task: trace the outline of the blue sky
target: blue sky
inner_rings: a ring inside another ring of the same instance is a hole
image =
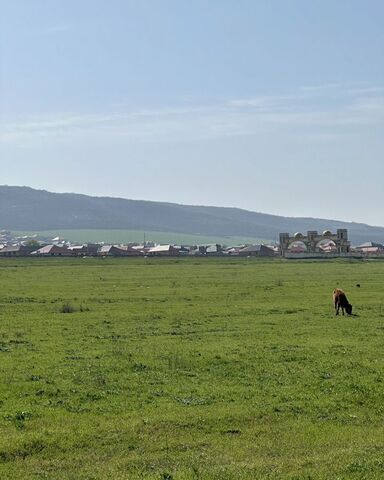
[[[60,192],[66,191],[193,204],[231,206],[284,215],[334,218],[383,225],[384,128],[384,3],[380,0],[219,0],[101,0],[15,0],[1,2],[0,40],[0,161],[2,168],[0,184],[25,185]]]

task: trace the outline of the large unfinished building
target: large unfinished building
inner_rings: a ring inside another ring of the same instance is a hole
[[[311,256],[316,255],[325,255],[323,248],[321,246],[325,241],[332,242],[335,246],[335,250],[334,255],[344,256],[350,252],[350,243],[348,240],[348,233],[347,229],[337,229],[336,235],[330,231],[327,230],[320,234],[316,231],[308,231],[306,236],[300,233],[296,233],[292,236],[288,233],[280,233],[279,238],[280,241],[279,246],[281,256],[287,256],[287,254],[291,254],[291,246],[299,242],[305,246],[305,250],[304,254],[307,254]]]

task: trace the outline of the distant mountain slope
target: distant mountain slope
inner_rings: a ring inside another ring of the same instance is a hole
[[[351,240],[355,243],[370,241],[384,242],[384,227],[374,227],[359,223],[350,223],[333,220],[285,217],[260,213],[234,208],[194,206],[160,202],[141,201],[106,197],[95,197],[70,193],[53,193],[42,190],[37,190],[27,187],[0,186],[0,229],[36,231],[62,229],[125,229],[169,232],[215,236],[236,236],[277,239],[280,231],[293,233],[297,231],[304,233],[308,230],[316,230],[321,231],[327,229],[348,228]]]

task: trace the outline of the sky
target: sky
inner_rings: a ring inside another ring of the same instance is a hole
[[[202,205],[229,206],[278,215],[329,218],[384,226],[384,28],[384,1],[378,0],[39,0],[0,0],[0,184],[29,186],[52,191]]]

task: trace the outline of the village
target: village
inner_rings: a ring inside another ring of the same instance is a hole
[[[0,234],[0,257],[65,257],[88,256],[111,257],[168,256],[172,257],[181,256],[223,256],[227,255],[248,256],[274,256],[279,254],[277,246],[260,244],[254,245],[226,246],[218,244],[190,245],[161,244],[151,241],[147,241],[140,244],[136,243],[116,244],[92,243],[76,244],[59,237],[45,238],[35,235],[15,236],[11,232],[2,230]]]
[[[221,245],[216,243],[212,244],[194,245],[160,244],[150,241],[146,241],[141,244],[135,243],[117,244],[91,243],[77,244],[60,237],[43,237],[38,234],[18,236],[7,230],[0,231],[0,258],[19,257],[143,257],[168,257],[191,256],[210,257],[214,256],[243,257],[282,257],[296,259],[317,258],[352,257],[358,258],[365,257],[384,257],[384,244],[369,241],[353,247],[348,239],[348,231],[340,228],[335,235],[328,230],[319,235],[317,231],[308,231],[307,236],[298,232],[292,235],[288,233],[281,233],[279,244],[267,244]]]

